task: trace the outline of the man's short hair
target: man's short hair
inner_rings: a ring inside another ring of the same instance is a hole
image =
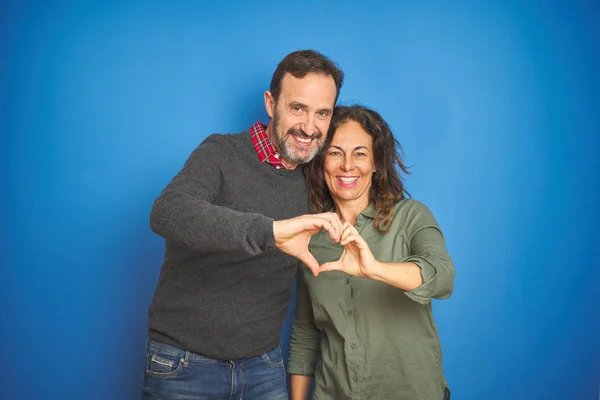
[[[287,55],[278,65],[273,75],[270,86],[270,91],[275,102],[278,100],[281,89],[282,80],[287,72],[297,78],[303,78],[309,73],[318,73],[323,75],[332,77],[336,86],[336,96],[335,101],[337,101],[341,87],[343,83],[344,75],[337,65],[328,58],[315,50],[298,50]]]

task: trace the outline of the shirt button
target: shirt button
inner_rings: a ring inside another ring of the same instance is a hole
[[[348,316],[352,316],[353,315],[353,311],[352,310],[348,310],[347,314]]]
[[[281,169],[281,167],[279,166],[277,166],[276,169]]]
[[[278,159],[279,159],[279,155],[277,154],[275,154],[274,157]]]
[[[356,344],[352,343],[351,346],[352,349],[356,349]]]

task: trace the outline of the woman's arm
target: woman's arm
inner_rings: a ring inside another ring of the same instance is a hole
[[[367,243],[360,235],[355,227],[346,222],[343,226],[340,245],[344,246],[344,251],[339,260],[323,264],[319,271],[339,270],[352,275],[380,281],[404,290],[411,299],[425,305],[433,298],[443,299],[448,297],[452,294],[455,271],[449,255],[446,250],[443,235],[431,213],[423,204],[414,201],[415,205],[407,215],[407,219],[403,225],[407,227],[406,234],[410,242],[410,255],[396,262],[379,262],[372,253]]]
[[[293,321],[287,370],[290,375],[291,397],[294,400],[306,400],[314,374],[319,352],[320,332],[314,322],[314,315],[308,291],[305,284],[303,276],[305,265],[300,265],[298,273],[296,277],[296,307]]]
[[[290,388],[291,400],[306,400],[308,396],[311,383],[312,383],[313,378],[310,376],[299,375],[295,374],[290,374]]]

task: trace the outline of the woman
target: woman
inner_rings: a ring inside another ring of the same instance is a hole
[[[299,272],[296,313],[293,325],[288,371],[291,375],[292,400],[306,400],[313,375],[315,379],[313,399],[374,399],[439,400],[450,398],[443,372],[440,344],[431,309],[431,298],[444,299],[451,295],[455,271],[446,249],[440,228],[428,208],[420,202],[405,198],[405,190],[399,172],[408,173],[399,154],[400,148],[389,127],[379,114],[362,106],[336,107],[331,124],[327,142],[322,151],[306,169],[310,201],[314,212],[336,211],[343,223],[339,244],[335,242],[323,231],[311,237],[309,248],[321,266],[319,275],[315,277],[307,267]]]

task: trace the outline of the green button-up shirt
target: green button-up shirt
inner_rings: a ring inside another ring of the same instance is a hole
[[[375,210],[372,204],[358,216],[355,226],[370,247],[376,259],[383,262],[413,262],[420,267],[424,283],[414,290],[406,291],[378,281],[349,275],[339,271],[325,272],[315,278],[308,268],[300,268],[297,282],[297,303],[293,326],[288,365],[288,373],[315,377],[314,399],[372,399],[441,400],[447,384],[443,375],[441,349],[437,331],[432,315],[431,298],[444,299],[452,294],[455,271],[446,249],[442,233],[434,217],[425,205],[412,199],[398,202],[389,233],[380,233],[374,226]],[[309,249],[320,264],[339,259],[344,248],[332,241],[324,231],[311,238]]]

